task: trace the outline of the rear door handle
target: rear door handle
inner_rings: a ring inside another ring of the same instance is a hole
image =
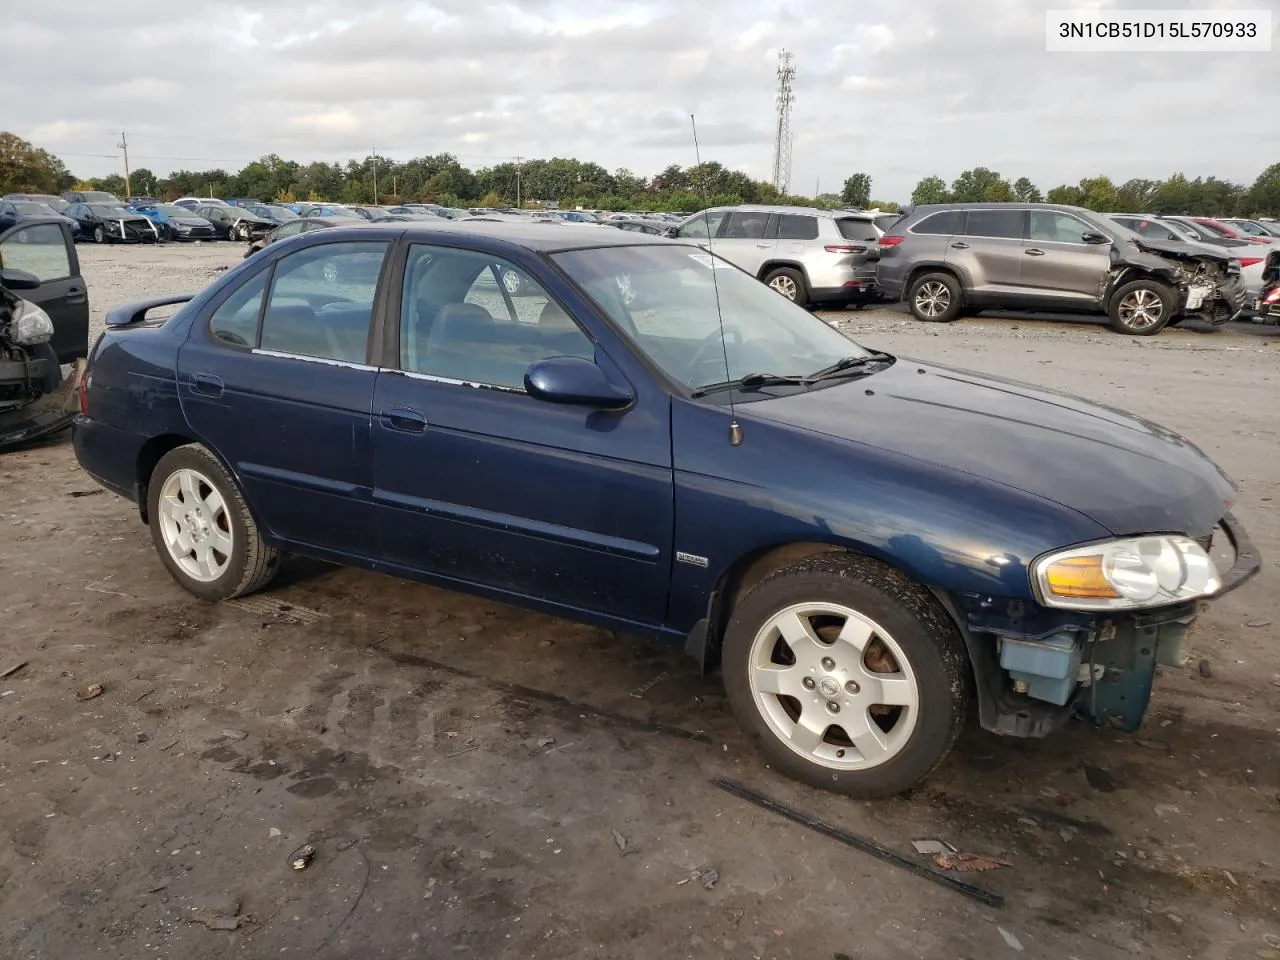
[[[380,413],[380,418],[388,428],[402,432],[417,434],[425,433],[427,426],[426,416],[420,411],[412,408],[396,406],[383,409]]]
[[[194,391],[202,395],[212,397],[221,397],[224,391],[224,384],[221,378],[211,374],[203,373],[197,373],[192,376],[192,386]]]
[[[1025,251],[1026,255],[1031,256],[1045,256],[1045,251],[1041,249],[1037,248],[1030,248]]]
[[[969,249],[969,244],[962,242],[959,242],[951,244],[952,248],[957,249]]]

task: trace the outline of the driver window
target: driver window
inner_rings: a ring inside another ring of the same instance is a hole
[[[509,262],[475,251],[414,245],[409,255],[401,316],[401,369],[439,378],[524,392],[524,374],[532,363],[560,355],[594,359],[594,344],[559,303],[530,275]]]
[[[1031,214],[1030,229],[1030,237],[1032,241],[1081,244],[1083,234],[1091,229],[1082,221],[1070,215],[1052,211],[1033,210]]]

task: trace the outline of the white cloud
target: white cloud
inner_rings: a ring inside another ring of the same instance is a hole
[[[949,180],[966,167],[991,165],[1011,178],[1028,174],[1043,188],[1091,175],[1163,177],[1175,171],[1247,181],[1280,156],[1280,134],[1271,119],[1280,100],[1276,55],[1048,55],[1044,50],[1044,11],[1068,0],[922,0],[851,3],[846,0],[701,0],[390,0],[357,8],[343,0],[115,0],[64,0],[5,13],[6,60],[0,83],[5,127],[57,152],[81,176],[113,172],[120,129],[128,130],[133,162],[157,171],[215,165],[234,167],[271,151],[303,162],[360,157],[371,144],[397,160],[450,149],[473,167],[511,156],[572,156],[651,175],[671,163],[693,163],[689,114],[696,113],[703,157],[766,176],[771,164],[776,50],[792,50],[797,65],[793,183],[798,191],[840,182],[855,170],[871,174],[875,196],[905,199],[918,178],[935,173]],[[1149,0],[1151,6],[1226,6],[1229,0]],[[66,56],[81,49],[108,51],[100,56]]]

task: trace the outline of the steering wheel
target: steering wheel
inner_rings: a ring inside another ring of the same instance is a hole
[[[704,364],[713,359],[721,366],[725,366],[725,362],[723,340],[730,340],[740,346],[743,341],[740,328],[729,326],[714,331],[707,336],[695,349],[687,369],[687,379],[693,380],[693,374]],[[713,357],[710,352],[714,349],[717,354]]]

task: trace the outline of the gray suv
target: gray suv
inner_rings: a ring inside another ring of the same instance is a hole
[[[920,205],[908,211],[881,240],[876,284],[887,297],[904,300],[919,321],[946,322],[987,307],[1028,311],[1105,313],[1118,332],[1149,336],[1189,315],[1220,325],[1240,314],[1246,297],[1239,262],[1226,253],[1183,242],[1143,237],[1092,211],[1063,205],[1006,203]]]
[[[691,216],[672,231],[672,236],[693,240],[761,280],[799,305],[862,305],[875,296],[877,242],[884,231],[877,219],[887,224],[897,220],[898,216],[787,206],[746,205],[708,209]]]

